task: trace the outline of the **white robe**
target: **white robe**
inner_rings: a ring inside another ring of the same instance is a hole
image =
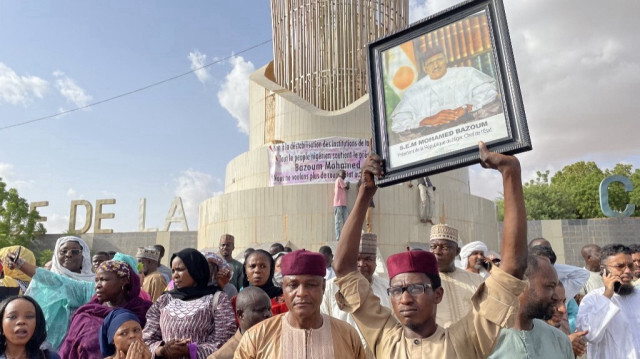
[[[624,296],[616,294],[610,299],[603,295],[605,287],[591,290],[582,300],[577,317],[577,330],[581,331],[590,330],[585,337],[587,341],[587,355],[589,359],[602,358],[611,358],[640,359],[640,291],[636,290],[631,294]]]
[[[435,115],[443,110],[452,110],[467,105],[472,105],[472,111],[478,110],[495,99],[498,93],[495,80],[489,76],[471,67],[448,68],[446,74],[438,80],[432,80],[426,76],[410,87],[405,93],[403,98],[391,115],[393,132],[400,132],[420,127],[420,121],[427,117]]]

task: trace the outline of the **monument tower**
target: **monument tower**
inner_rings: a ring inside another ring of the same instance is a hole
[[[250,104],[249,150],[230,161],[226,167],[224,192],[201,203],[199,211],[198,248],[216,246],[221,233],[231,233],[236,237],[236,248],[255,247],[262,243],[289,242],[295,247],[316,250],[322,245],[334,241],[333,180],[297,185],[274,185],[270,170],[270,150],[273,145],[337,137],[364,140],[371,138],[371,116],[367,91],[366,47],[368,43],[405,27],[408,23],[408,0],[271,0],[273,48],[273,61],[254,72],[250,78],[249,94]],[[470,195],[467,168],[432,176],[431,180],[437,189],[434,218],[439,218],[442,207],[446,208],[447,223],[458,228],[462,241],[484,240],[490,247],[497,248],[498,231],[495,207],[491,201]],[[386,256],[405,248],[409,242],[427,244],[430,226],[418,219],[419,197],[417,186],[395,185],[378,191],[374,199],[373,230],[378,236],[381,252]],[[348,193],[349,209],[353,204],[357,190],[354,182]]]

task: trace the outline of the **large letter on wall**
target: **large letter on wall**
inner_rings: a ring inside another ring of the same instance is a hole
[[[102,209],[103,205],[108,205],[117,203],[115,199],[97,199],[96,202],[96,209],[94,227],[94,233],[100,233],[98,234],[107,233],[113,233],[113,229],[102,229],[101,226],[102,219],[113,219],[116,215],[113,213],[102,213]]]
[[[159,230],[156,228],[145,228],[146,224],[146,198],[140,198],[139,214],[138,231],[141,232],[156,232]]]
[[[169,231],[171,223],[175,222],[178,223],[182,223],[182,231],[189,231],[186,218],[183,207],[182,201],[180,197],[175,197],[172,203],[168,214],[165,220],[163,231]]]
[[[37,208],[42,207],[46,207],[50,204],[49,203],[48,201],[40,201],[38,202],[31,202],[30,205],[29,212],[34,211],[32,210],[37,210]],[[42,216],[41,215],[37,221],[40,222],[45,222],[47,221],[47,217]]]
[[[75,234],[83,234],[87,232],[90,228],[92,219],[93,209],[91,203],[85,200],[72,200],[71,203],[70,217],[69,228],[69,232]],[[75,229],[76,225],[77,207],[81,205],[86,208],[86,213],[84,226],[80,229]]]
[[[623,176],[619,175],[615,175],[606,178],[601,182],[599,190],[600,196],[600,204],[602,212],[608,217],[628,217],[632,215],[635,210],[635,204],[627,204],[623,212],[614,211],[610,206],[609,201],[609,192],[608,188],[610,184],[614,182],[618,182],[622,183],[625,187],[625,191],[629,192],[633,190],[633,185],[631,181],[627,178]]]

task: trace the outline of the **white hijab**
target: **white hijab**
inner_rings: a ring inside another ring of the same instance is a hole
[[[58,239],[55,246],[54,253],[52,257],[52,263],[51,272],[55,273],[77,280],[89,281],[93,282],[95,279],[95,275],[92,270],[90,251],[88,245],[81,238],[73,236],[66,236]],[[58,259],[58,255],[61,245],[71,241],[79,243],[82,248],[82,254],[83,258],[81,272],[79,273],[73,272],[63,267]]]

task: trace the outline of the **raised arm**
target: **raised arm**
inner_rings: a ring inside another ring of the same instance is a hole
[[[337,277],[342,277],[352,272],[357,270],[357,259],[359,251],[359,246],[362,228],[369,204],[377,189],[374,180],[374,176],[381,176],[383,172],[382,169],[382,161],[378,155],[374,154],[370,154],[365,161],[361,173],[361,184],[358,189],[358,194],[354,206],[345,223],[342,230],[332,266]]]
[[[490,152],[484,143],[479,143],[481,161],[481,165],[485,168],[490,168],[498,170],[501,173],[503,181],[504,203],[504,222],[501,251],[502,259],[500,268],[504,271],[520,279],[523,278],[526,267],[528,250],[527,249],[527,232],[526,211],[524,201],[522,188],[520,163],[516,157]]]

